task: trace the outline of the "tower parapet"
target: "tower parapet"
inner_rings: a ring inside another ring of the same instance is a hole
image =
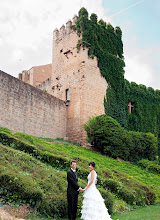
[[[71,31],[72,20],[71,22],[70,18],[66,23],[66,31],[68,35]]]
[[[66,35],[71,34],[69,33],[73,32],[71,28],[72,25],[75,25],[76,21],[77,21],[78,17],[77,15],[74,15],[72,21],[70,19],[66,22],[66,26],[63,24],[59,30],[56,28],[53,32],[53,36],[54,40],[58,40],[58,41],[62,40],[62,38]]]
[[[73,19],[73,24],[74,26],[77,20],[78,20],[78,16],[75,14],[72,19]]]

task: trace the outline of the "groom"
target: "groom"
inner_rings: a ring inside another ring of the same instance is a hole
[[[67,178],[68,184],[67,193],[68,209],[68,216],[69,220],[74,220],[76,219],[77,209],[78,197],[79,191],[83,190],[78,186],[78,178],[76,173],[76,169],[77,163],[76,161],[72,160],[70,164],[71,168],[67,173]]]

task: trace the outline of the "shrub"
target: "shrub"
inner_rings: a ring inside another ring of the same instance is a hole
[[[84,129],[86,130],[88,138],[87,140],[102,153],[104,153],[109,156],[116,158],[117,156],[121,156],[123,158],[127,159],[128,157],[128,149],[126,146],[123,142],[123,138],[125,138],[125,134],[122,128],[118,122],[110,117],[108,117],[105,115],[95,117],[91,117],[85,125],[84,123]]]
[[[160,165],[156,164],[151,164],[147,166],[148,171],[152,171],[156,173],[160,174]]]
[[[14,135],[14,137],[15,137],[30,144],[34,144],[34,140],[35,138],[33,136],[18,132],[17,131]]]
[[[52,194],[52,198],[48,199],[49,198],[44,199],[39,205],[37,209],[41,214],[45,214],[44,215],[53,217],[57,219],[58,217],[58,219],[62,217],[67,216],[67,201],[63,194],[59,194],[59,195]]]
[[[9,133],[7,134],[12,134],[12,133],[9,129],[4,127],[0,127],[0,132]]]
[[[20,140],[15,137],[8,134],[6,134],[2,132],[0,132],[0,143],[2,143],[2,144],[13,148],[18,150],[23,151],[30,154],[31,155],[44,162],[46,162],[52,166],[62,168],[66,168],[66,163],[67,165],[68,161],[67,159],[62,157],[63,156],[56,155],[47,151],[42,150],[38,149],[41,147],[34,145],[30,144]],[[18,137],[27,137],[28,142],[33,142],[33,138],[28,135],[23,135],[17,134]]]
[[[109,170],[105,168],[101,171],[101,177],[102,178],[98,179],[98,185],[102,186],[103,188],[107,188],[119,198],[122,199],[129,204],[134,205],[134,204],[139,205],[145,205],[154,204],[155,202],[155,194],[152,189],[151,189],[146,185],[138,181],[131,176],[128,175],[122,172],[115,170]]]
[[[9,171],[5,171],[0,174],[0,178],[1,198],[11,201],[17,201],[15,202],[21,201],[24,203],[28,203],[32,206],[35,206],[36,203],[42,200],[43,196],[43,194],[41,190],[37,188],[32,180],[27,178],[27,177],[20,175],[20,174]]]
[[[119,191],[120,188],[122,188],[122,186],[120,182],[116,180],[112,179],[106,179],[103,181],[103,185],[105,189],[106,187],[112,191],[112,192],[116,192]]]
[[[132,140],[132,145],[128,146],[130,147],[130,153],[129,160],[137,162],[138,161],[142,158],[145,158],[150,160],[154,160],[157,154],[158,154],[157,143],[157,139],[153,134],[149,133],[138,132],[132,131],[128,131],[130,132],[126,132],[131,136]]]
[[[143,160],[138,161],[138,165],[143,168],[147,168],[147,166],[151,164],[151,161],[150,161],[146,159],[141,159]],[[154,163],[155,163],[155,162],[154,161]]]
[[[160,174],[160,166],[157,161],[142,160],[141,159],[138,163],[138,165],[142,167],[142,168],[146,168],[147,171],[152,171],[152,172]]]
[[[128,203],[128,204],[132,204],[130,205],[136,204],[136,198],[135,193],[134,193],[129,189],[122,187],[124,188],[120,188],[122,189],[118,192],[118,196]]]
[[[120,157],[125,160],[128,160],[136,162],[141,159],[144,158],[151,160],[155,159],[155,158],[158,153],[157,143],[157,139],[153,134],[149,133],[135,132],[131,131],[129,132],[125,130],[120,125],[117,121],[110,117],[105,115],[102,115],[94,117],[90,117],[88,121],[84,125],[84,129],[86,130],[87,134],[87,140],[102,153],[114,158]]]

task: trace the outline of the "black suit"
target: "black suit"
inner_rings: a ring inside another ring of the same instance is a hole
[[[67,173],[67,177],[68,185],[67,192],[68,208],[68,218],[71,220],[75,220],[76,218],[77,209],[78,197],[79,192],[78,189],[79,189],[78,182],[78,178],[76,174],[71,170],[70,169]]]

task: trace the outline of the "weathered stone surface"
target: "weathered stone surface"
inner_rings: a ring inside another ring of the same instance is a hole
[[[22,73],[18,74],[18,79],[22,80],[22,81],[27,83],[31,85],[36,87],[37,86],[41,84],[43,82],[47,80],[47,79],[51,77],[52,71],[52,64],[46,64],[48,65],[35,66],[30,69],[27,71],[23,71]]]
[[[66,138],[66,107],[63,101],[52,96],[44,92],[9,75],[1,71],[0,72],[0,127],[6,127],[10,129],[15,132],[21,132],[40,137],[47,137],[54,138],[61,137]]]
[[[61,99],[65,101],[66,99],[66,90],[69,89],[69,97],[70,101],[67,107],[67,136],[69,140],[73,140],[77,141],[82,144],[86,144],[86,134],[83,128],[83,124],[87,121],[89,116],[104,114],[104,98],[106,94],[107,84],[106,80],[101,76],[98,66],[96,57],[92,59],[88,57],[88,50],[81,48],[78,53],[76,46],[79,38],[75,32],[73,31],[64,35],[64,29],[62,38],[62,30],[60,29],[59,33],[53,39],[53,50],[52,69],[51,86],[47,91],[54,96]]]

